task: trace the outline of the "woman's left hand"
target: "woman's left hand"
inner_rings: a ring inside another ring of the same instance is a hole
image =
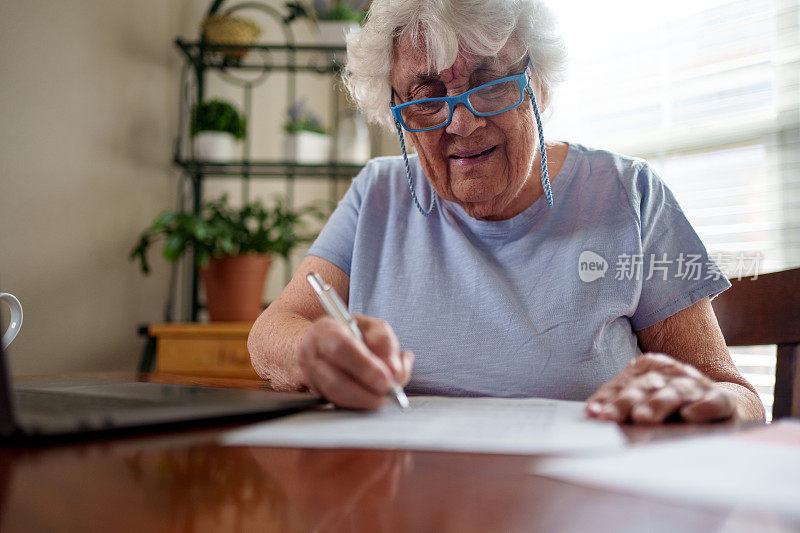
[[[683,363],[665,354],[647,353],[633,360],[617,377],[601,386],[596,393],[587,400],[586,411],[589,416],[603,420],[644,424],[659,424],[675,413],[686,422],[705,422],[730,418],[734,415],[737,405],[736,395],[722,388],[691,365]]]

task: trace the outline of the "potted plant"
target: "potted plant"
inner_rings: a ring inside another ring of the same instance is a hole
[[[190,130],[194,140],[195,156],[202,160],[223,162],[234,160],[236,141],[242,140],[246,133],[246,120],[231,103],[220,99],[213,99],[201,103],[192,108]]]
[[[305,104],[301,101],[290,107],[287,111],[287,120],[284,125],[284,130],[287,134],[284,146],[285,160],[303,163],[323,163],[330,160],[331,138],[315,113],[305,107]]]
[[[276,198],[271,207],[267,207],[257,200],[237,209],[228,204],[227,196],[206,203],[199,213],[172,211],[163,211],[142,234],[130,254],[131,261],[139,260],[142,272],[146,275],[151,271],[146,255],[150,246],[160,240],[164,240],[163,255],[168,261],[176,261],[191,249],[205,286],[208,312],[212,321],[254,321],[263,309],[262,294],[273,254],[286,258],[298,244],[310,242],[316,234],[303,232],[310,218],[324,219],[328,212],[315,204],[292,210],[281,198]]]
[[[370,0],[313,0],[313,2],[290,2],[286,4],[290,11],[290,19],[305,17],[316,23],[319,45],[324,46],[341,46],[345,44],[345,35],[350,31],[358,28],[366,16]]]

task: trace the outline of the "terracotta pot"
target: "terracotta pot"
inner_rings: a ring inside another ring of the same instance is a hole
[[[262,297],[267,274],[271,263],[271,257],[263,254],[245,254],[234,256],[212,257],[207,268],[199,269],[204,283],[207,300],[206,304],[211,321],[254,321],[263,310]]]

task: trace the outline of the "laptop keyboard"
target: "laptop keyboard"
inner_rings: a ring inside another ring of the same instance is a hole
[[[27,413],[54,416],[61,414],[66,414],[82,412],[103,412],[112,410],[117,411],[129,409],[134,410],[140,410],[144,408],[162,406],[167,402],[161,400],[138,398],[131,398],[72,393],[63,391],[15,390],[14,395],[17,410]]]

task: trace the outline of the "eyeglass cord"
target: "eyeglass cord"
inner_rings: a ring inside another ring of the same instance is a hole
[[[553,207],[553,199],[550,181],[549,180],[547,166],[547,157],[544,139],[542,124],[536,100],[530,85],[529,84],[526,88],[530,96],[537,124],[539,138],[541,158],[541,182],[548,207]]]
[[[531,99],[533,109],[537,125],[541,157],[541,182],[548,207],[553,207],[553,197],[547,169],[547,159],[542,124],[536,100],[530,85],[525,88]],[[395,119],[395,125],[397,129],[405,166],[409,188],[413,201],[417,209],[422,215],[427,217],[433,212],[436,207],[438,195],[435,190],[432,190],[432,201],[429,209],[425,211],[420,204],[415,191],[415,186],[411,175],[401,123]]]
[[[430,215],[436,207],[437,195],[436,191],[432,189],[432,200],[431,205],[427,212],[423,210],[419,202],[415,191],[415,187],[412,179],[404,141],[404,137],[402,131],[402,127],[397,119],[395,122],[397,129],[405,166],[409,188],[413,201],[417,209],[422,215],[426,217]]]

